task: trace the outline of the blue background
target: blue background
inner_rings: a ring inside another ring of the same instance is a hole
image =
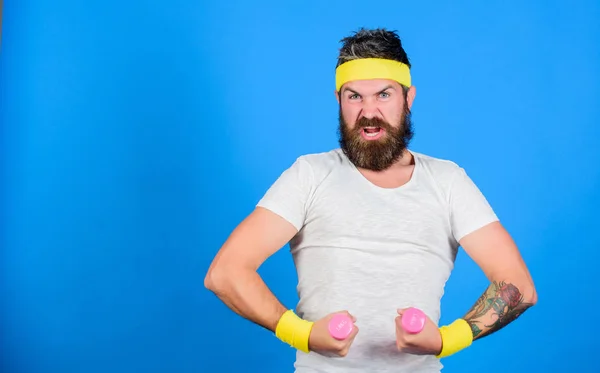
[[[293,352],[270,334],[233,314],[203,286],[203,277],[217,249],[275,179],[298,155],[337,148],[337,106],[333,93],[333,70],[340,39],[362,26],[397,29],[411,58],[417,95],[413,113],[417,134],[412,149],[460,163],[480,186],[519,245],[537,286],[540,302],[513,325],[444,361],[447,372],[508,371],[512,372],[547,371],[597,372],[598,338],[594,331],[598,296],[600,152],[600,3],[596,1],[567,1],[363,2],[342,1],[228,2],[187,0],[157,1],[10,1],[5,1],[1,62],[2,262],[1,360],[3,372],[225,372],[229,371],[292,372]],[[443,324],[463,315],[488,284],[480,270],[461,252],[443,302]],[[276,295],[290,307],[296,305],[295,273],[287,250],[281,250],[259,270]]]

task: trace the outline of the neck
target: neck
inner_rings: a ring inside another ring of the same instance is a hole
[[[382,171],[375,171],[358,168],[359,172],[369,181],[375,185],[382,188],[397,188],[402,186],[410,181],[412,177],[414,169],[415,161],[414,157],[411,152],[405,150],[400,158],[389,167]]]

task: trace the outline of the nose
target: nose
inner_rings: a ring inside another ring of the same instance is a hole
[[[362,112],[362,116],[368,119],[372,119],[378,116],[379,112],[376,101],[372,98],[368,98],[368,99],[363,100]]]

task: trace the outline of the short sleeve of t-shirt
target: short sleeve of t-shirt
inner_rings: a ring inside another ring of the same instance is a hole
[[[270,187],[258,203],[257,206],[267,209],[277,214],[288,221],[299,231],[304,224],[309,197],[311,193],[314,176],[311,166],[306,160],[300,157],[287,169],[286,169]]]
[[[456,173],[450,188],[450,193],[449,197],[452,232],[455,240],[458,242],[467,235],[486,225],[495,221],[499,220],[489,203],[485,197],[463,168],[459,168]]]

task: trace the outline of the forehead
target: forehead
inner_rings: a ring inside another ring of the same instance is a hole
[[[352,81],[345,83],[342,88],[342,92],[347,91],[345,90],[366,94],[379,92],[388,88],[392,88],[396,90],[401,90],[401,85],[397,82],[393,80],[387,79],[371,79],[367,80],[358,80]]]

